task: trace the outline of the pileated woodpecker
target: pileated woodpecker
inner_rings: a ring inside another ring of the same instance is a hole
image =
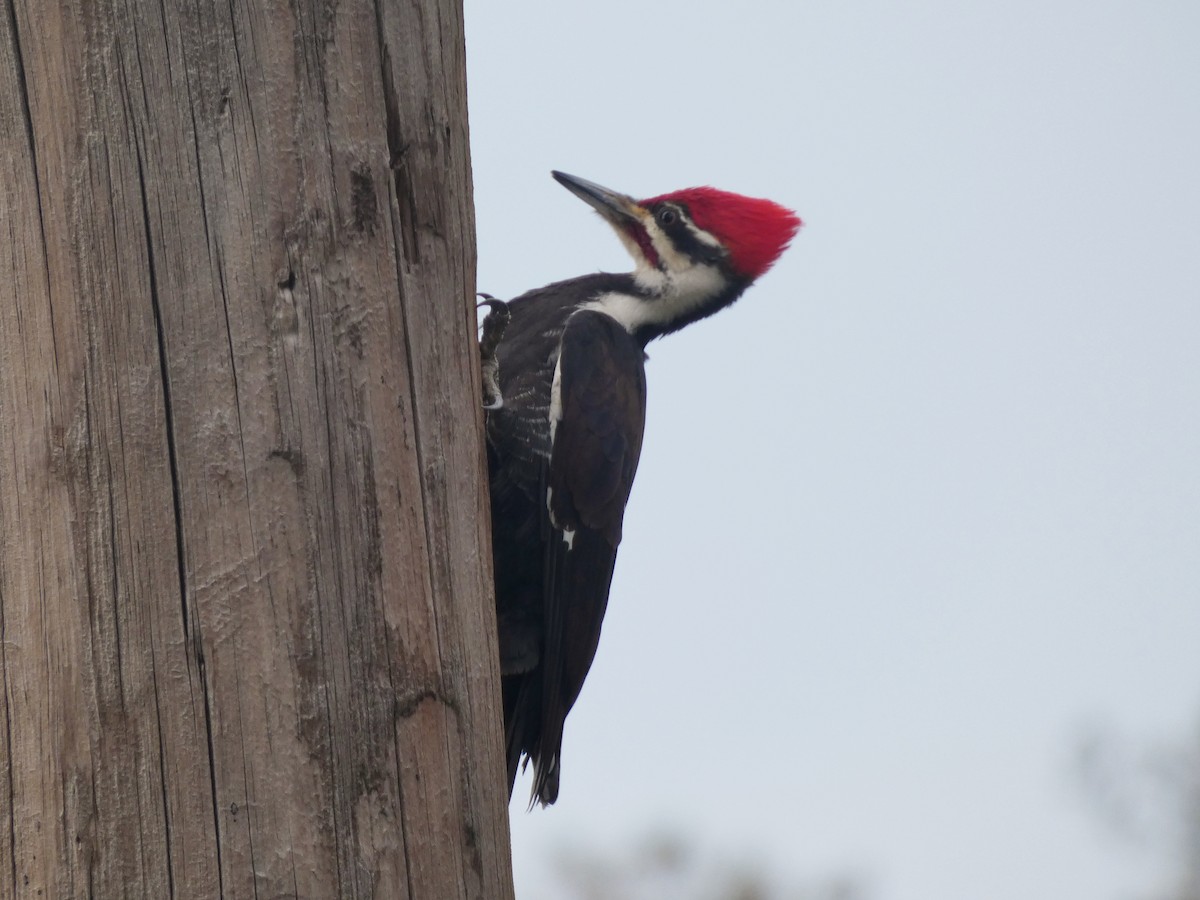
[[[793,212],[773,202],[699,186],[639,201],[576,177],[554,171],[553,178],[596,210],[614,229],[635,261],[633,273],[586,275],[531,291],[508,303],[509,320],[495,350],[501,399],[487,411],[487,439],[492,511],[493,549],[510,795],[522,755],[534,763],[533,800],[547,806],[558,798],[563,721],[578,695],[596,652],[628,500],[642,444],[646,395],[645,344],[731,305],[783,252],[801,224]]]

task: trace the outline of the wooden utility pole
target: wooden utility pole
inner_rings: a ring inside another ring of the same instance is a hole
[[[461,7],[454,0],[0,0],[0,898],[511,898],[512,893],[482,454],[478,361],[474,357],[474,245]]]

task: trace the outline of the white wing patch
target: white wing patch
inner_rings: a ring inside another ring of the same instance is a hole
[[[555,364],[552,385],[548,418],[549,419],[551,455],[553,451],[553,446],[557,428],[563,417],[561,397],[561,346]],[[568,552],[573,548],[574,530],[561,528],[555,519],[552,500],[553,496],[553,489],[547,486],[546,502],[551,525],[560,531],[563,540],[567,545]]]
[[[548,487],[546,497],[547,509],[551,525],[560,532],[563,541],[566,543],[568,552],[573,549],[573,542],[575,534],[575,529],[564,528],[557,522],[553,512],[552,500],[553,494],[553,489]]]
[[[549,413],[550,445],[552,449],[558,425],[561,421],[563,416],[561,397],[561,351],[556,359],[551,388]]]

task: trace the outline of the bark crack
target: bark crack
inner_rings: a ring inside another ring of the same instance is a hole
[[[49,251],[45,227],[44,205],[41,190],[37,148],[32,118],[32,112],[15,4],[9,3],[7,6],[18,87],[20,94],[24,127],[32,170],[34,191],[37,204],[38,225],[42,248],[43,269],[46,280],[46,291],[51,323],[51,336],[56,367],[58,363],[57,338],[54,322],[52,295],[52,285],[49,262]]]
[[[7,3],[7,10],[18,89],[20,96],[24,129],[31,163],[39,226],[48,301],[51,285],[47,245],[35,139],[25,66],[14,3]],[[6,632],[3,595],[0,595],[0,675],[2,679],[5,730],[4,737],[7,764],[5,768],[7,777],[9,848],[12,894],[17,897],[18,885],[18,874],[16,848],[16,807],[12,726],[12,708],[7,677],[9,669],[6,650]],[[53,318],[51,318],[51,332],[53,337]]]
[[[183,628],[185,639],[192,635],[189,620],[183,525],[181,481],[179,471],[174,418],[164,326],[158,285],[144,166],[140,142],[134,141],[146,247],[151,304],[156,330],[160,375],[162,385],[169,468],[171,481],[177,562],[177,571]],[[219,896],[224,897],[220,818],[217,799],[215,750],[213,741],[211,709],[200,631],[197,626],[193,642],[197,663],[201,693],[203,698],[214,828]]]
[[[155,720],[158,741],[160,786],[164,823],[164,839],[167,867],[169,897],[174,900],[175,890],[172,851],[172,825],[170,813],[167,779],[166,748],[162,728],[162,717],[154,642],[150,642],[151,680],[154,692]]]
[[[250,787],[253,783],[252,774],[246,752],[245,734],[242,730],[239,735],[242,755],[243,782],[246,787],[245,801],[246,829],[253,894],[255,900],[259,900],[258,883],[259,878],[254,841],[254,820],[250,795]],[[240,675],[240,671],[235,667],[235,688],[239,721],[244,721],[243,716]],[[237,806],[235,802],[231,808],[236,816]]]
[[[151,231],[147,192],[140,144],[135,146],[146,245],[151,303],[156,332],[160,374],[162,385],[169,467],[172,491],[177,560],[177,571],[184,637],[190,637],[190,630],[187,597],[182,508],[182,500],[172,402],[163,317],[158,289],[156,264]]]
[[[242,412],[240,387],[229,305],[229,294],[225,280],[223,256],[218,246],[215,260],[224,317],[231,374],[233,383],[235,407],[237,418],[237,431],[245,486],[246,514],[248,524],[254,545],[259,546],[256,534],[251,493],[251,480],[248,469],[248,461],[245,443],[245,431]],[[257,561],[261,573],[261,556]]]
[[[384,36],[387,32],[380,2],[375,3],[386,130],[394,200],[393,213],[393,233],[399,237],[398,246],[394,246],[397,288],[409,389],[407,399],[412,418],[413,448],[422,495],[421,511],[428,564],[426,588],[430,603],[435,606],[433,573],[435,540],[432,534],[429,516],[424,448],[421,441],[422,428],[412,334],[412,321],[404,279],[405,270],[420,263],[420,250],[416,225],[415,201],[408,158],[411,145],[404,140],[401,130],[401,116],[389,49]],[[399,816],[400,835],[406,861],[412,859],[406,815]],[[405,872],[409,896],[417,896],[411,865],[406,865]],[[441,656],[441,641],[436,613],[431,618],[435,644]],[[401,810],[406,809],[403,779],[397,777],[397,791]],[[405,705],[397,703],[393,713],[397,724],[404,713]],[[401,755],[397,746],[397,761]]]
[[[202,650],[197,642],[198,665],[204,709],[205,725],[209,768],[211,799],[213,814],[218,882],[218,897],[225,898],[221,847],[222,843],[220,819],[216,783],[216,764],[211,711],[210,694],[207,686],[206,667]]]
[[[119,553],[111,458],[107,458],[107,476],[109,549],[111,556],[110,564],[112,569],[110,584],[116,661],[116,670],[120,703],[122,712],[126,712],[126,691],[124,681],[123,643],[121,634],[120,611]]]
[[[13,774],[14,758],[12,742],[12,707],[9,701],[9,693],[7,677],[8,669],[6,650],[6,638],[3,595],[0,593],[0,675],[2,679],[5,730],[4,734],[7,764],[6,768],[7,776],[9,844],[9,851],[11,866],[13,897],[17,897],[16,822],[15,784]]]
[[[383,36],[386,32],[378,0],[376,4],[377,24],[380,41],[381,72],[387,127],[387,136],[394,179],[396,205],[393,226],[400,235],[401,241],[396,254],[396,280],[403,332],[415,455],[423,496],[427,489],[424,450],[420,437],[422,432],[412,334],[412,322],[404,280],[405,263],[419,263],[414,222],[413,198],[410,189],[406,197],[400,197],[400,179],[408,179],[407,167],[404,158],[409,149],[407,144],[401,145],[400,120],[389,52]],[[432,561],[434,544],[427,504],[422,502],[422,510],[427,558]],[[431,601],[433,593],[433,572],[430,568],[428,585]],[[437,623],[435,615],[433,622],[436,635]],[[440,651],[440,638],[437,643]]]
[[[339,812],[339,781],[337,777],[340,762],[335,735],[336,729],[330,701],[330,692],[327,688],[322,692],[328,735],[328,760],[330,779],[331,814],[336,836],[342,834]],[[337,483],[336,462],[334,456],[335,446],[335,432],[331,418],[331,399],[325,382],[321,382],[319,386],[323,401],[329,474],[332,485]],[[327,648],[323,605],[317,596],[315,603],[322,667],[327,669],[333,662]],[[332,570],[337,583],[337,597],[344,597],[343,566],[340,554],[334,553]],[[342,868],[342,854],[345,850],[339,837],[336,843],[333,858],[335,866],[336,882],[339,886],[344,886]],[[339,522],[337,499],[338,495],[336,490],[330,493],[331,521]]]
[[[392,66],[391,55],[384,37],[386,31],[381,8],[377,0],[376,11],[385,120],[385,129],[389,153],[389,165],[392,177],[392,188],[398,214],[398,226],[403,252],[401,261],[418,266],[420,262],[420,248],[417,233],[415,210],[415,196],[407,157],[411,143],[404,141],[400,124],[402,120]]]

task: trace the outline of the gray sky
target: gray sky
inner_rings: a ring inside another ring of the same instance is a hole
[[[793,206],[807,223],[790,251],[734,308],[650,347],[648,431],[598,658],[566,730],[561,800],[550,810],[525,813],[526,781],[512,807],[518,893],[533,900],[546,890],[545,863],[562,847],[622,848],[663,829],[804,880],[839,872],[862,874],[877,900],[1114,899],[1155,887],[1170,869],[1166,855],[1120,843],[1098,824],[1071,775],[1074,746],[1097,723],[1152,742],[1184,739],[1200,715],[1200,8],[1188,2],[823,3],[707,2],[466,3],[480,288],[503,298],[559,278],[630,267],[618,242],[596,216],[548,177],[554,167],[642,197],[703,183]]]

